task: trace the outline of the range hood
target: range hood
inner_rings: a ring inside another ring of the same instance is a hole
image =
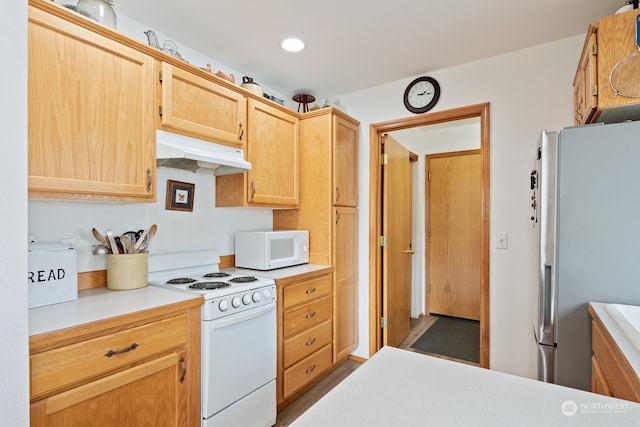
[[[187,170],[194,172],[201,168],[213,169],[215,175],[227,175],[241,173],[251,169],[251,164],[245,160],[243,150],[164,131],[156,130],[156,152],[157,166]]]

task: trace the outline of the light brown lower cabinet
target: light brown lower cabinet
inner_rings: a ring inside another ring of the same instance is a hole
[[[278,289],[278,321],[277,400],[279,408],[284,407],[331,368],[333,367],[333,269],[329,268],[314,274],[300,276],[277,281]]]
[[[640,402],[640,379],[602,322],[590,308],[593,317],[592,326],[592,392],[627,400]]]
[[[30,337],[31,397],[31,426],[146,426],[200,426],[200,306],[143,317],[139,314],[81,326],[60,332]]]

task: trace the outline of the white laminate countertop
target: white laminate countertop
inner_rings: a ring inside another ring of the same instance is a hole
[[[384,347],[377,353],[292,423],[291,427],[336,426],[362,427],[445,426],[503,427],[524,426],[617,426],[640,426],[640,404],[516,376],[390,347]]]
[[[327,265],[307,264],[301,265],[265,271],[259,270],[246,269],[237,267],[232,267],[221,269],[221,271],[237,274],[248,275],[265,278],[276,280],[299,275],[311,273],[332,267]]]
[[[198,298],[203,299],[198,295],[193,295],[152,286],[131,290],[110,290],[104,287],[79,291],[79,296],[77,300],[29,309],[29,336],[33,336],[119,316]]]

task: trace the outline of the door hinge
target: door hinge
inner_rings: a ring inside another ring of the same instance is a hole
[[[591,88],[591,94],[592,96],[596,96],[598,95],[598,91],[597,84],[593,84]]]
[[[430,171],[428,174],[428,181],[431,181],[432,176]]]
[[[386,236],[380,236],[379,242],[382,247],[386,246],[387,242],[387,240]]]
[[[163,80],[163,74],[161,70],[159,73],[159,81],[162,82]]]
[[[387,326],[387,321],[386,317],[381,317],[380,323],[381,327],[382,328],[386,328]]]
[[[163,106],[161,105],[159,105],[159,113],[162,117],[163,113]]]
[[[597,55],[598,51],[598,47],[597,43],[594,43],[592,46],[591,50],[591,54],[593,55]]]
[[[381,157],[381,163],[382,165],[386,165],[388,161],[388,155],[386,154],[382,154]]]

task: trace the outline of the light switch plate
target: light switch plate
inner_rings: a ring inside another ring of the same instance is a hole
[[[497,232],[496,235],[496,248],[499,249],[507,249],[508,247],[508,233],[506,232]]]

